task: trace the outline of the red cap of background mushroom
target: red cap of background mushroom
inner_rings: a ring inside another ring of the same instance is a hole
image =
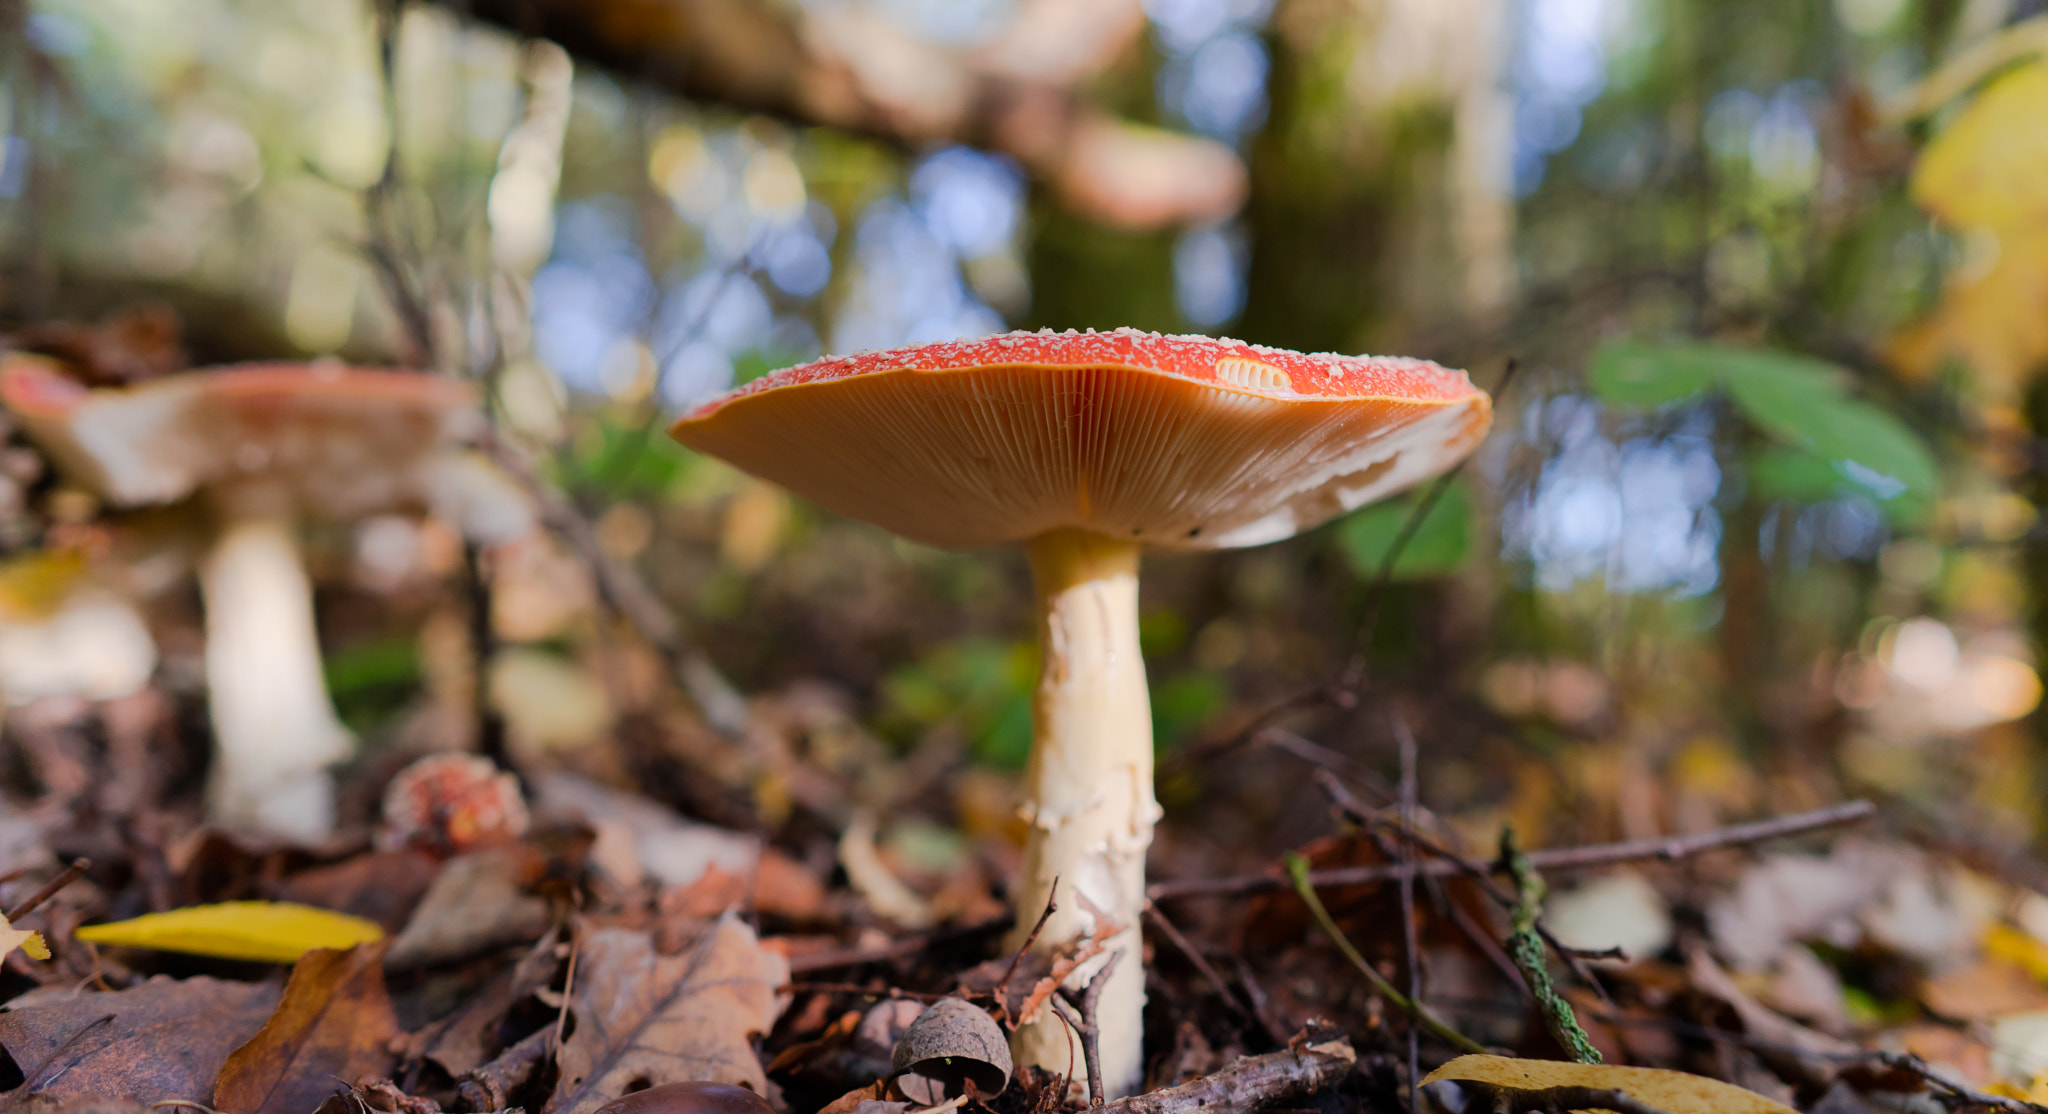
[[[297,546],[298,518],[309,516],[346,520],[427,503],[461,424],[476,414],[471,386],[434,375],[310,365],[263,364],[179,373],[124,388],[88,389],[38,357],[0,357],[0,400],[71,478],[118,506],[167,503],[201,492],[215,515],[215,538],[199,570],[206,608],[208,697],[216,744],[208,792],[211,817],[236,828],[312,842],[331,834],[335,802],[328,765],[346,755],[353,741],[327,698],[308,578]]]
[[[828,508],[925,544],[962,549],[1015,542],[1064,528],[1135,540],[1162,549],[1221,548],[1274,542],[1446,470],[1479,443],[1490,423],[1490,400],[1462,374],[1423,360],[1300,354],[1230,341],[1119,330],[1111,333],[1022,333],[828,359],[765,376],[682,417],[671,432],[690,448],[719,456]]]
[[[263,501],[285,500],[304,511],[345,519],[421,499],[419,464],[446,451],[449,441],[475,413],[476,395],[470,383],[416,372],[298,364],[246,364],[174,374],[121,389],[89,389],[41,358],[10,354],[0,365],[0,399],[72,478],[118,506],[173,502],[204,488],[246,488]]]
[[[1448,469],[1478,444],[1490,422],[1490,400],[1461,374],[1421,360],[1299,354],[1226,341],[1122,331],[1016,334],[830,359],[772,374],[701,407],[674,424],[675,437],[842,513],[927,544],[959,548],[1021,542],[1031,558],[1043,669],[1033,703],[1033,751],[1026,777],[1024,876],[1014,889],[1020,945],[1058,886],[1057,904],[1032,946],[1055,951],[1083,936],[1114,930],[1103,956],[1123,954],[1099,997],[1099,1057],[1110,1098],[1141,1083],[1144,975],[1138,956],[1144,860],[1155,817],[1149,697],[1137,637],[1137,566],[1141,546],[1197,550],[1277,541]],[[1018,1060],[1063,1072],[1082,1059],[1064,1023],[1048,1012],[1016,1034]],[[1104,968],[1093,963],[1073,977],[1083,981]]]

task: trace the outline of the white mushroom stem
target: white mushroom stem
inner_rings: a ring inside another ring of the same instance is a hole
[[[211,819],[239,830],[307,841],[321,840],[332,833],[335,807],[332,777],[326,768],[351,752],[352,738],[335,713],[327,693],[315,625],[311,588],[290,523],[276,517],[231,518],[200,570],[206,617],[206,667],[216,752],[208,791]]]
[[[1127,951],[1098,1001],[1099,1052],[1108,1099],[1132,1093],[1142,1085],[1144,969],[1139,952],[1146,854],[1159,812],[1153,793],[1153,741],[1147,684],[1138,641],[1138,545],[1079,531],[1056,531],[1034,539],[1027,546],[1036,591],[1042,671],[1034,702],[1034,743],[1026,778],[1026,813],[1031,823],[1017,899],[1016,947],[1040,916],[1058,879],[1057,909],[1033,945],[1040,951],[1058,949],[1093,933],[1103,917],[1119,926],[1107,949]],[[1084,1079],[1080,1042],[1068,1026],[1049,1010],[1016,1033],[1012,1048],[1018,1061]],[[1083,985],[1103,961],[1097,959],[1076,972],[1069,985]]]

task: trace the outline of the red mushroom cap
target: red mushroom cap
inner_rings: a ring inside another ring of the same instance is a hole
[[[119,506],[171,502],[202,488],[234,489],[244,498],[346,517],[420,498],[420,464],[442,450],[476,409],[475,391],[469,384],[424,373],[315,364],[247,364],[183,372],[124,388],[86,388],[41,358],[12,354],[0,360],[0,400],[72,477]]]
[[[1060,528],[1080,529],[1169,549],[1220,548],[1276,541],[1447,470],[1479,443],[1490,423],[1490,400],[1461,373],[1418,359],[1301,354],[1231,341],[1121,331],[1017,333],[827,359],[765,376],[687,413],[671,430],[678,441],[789,488],[827,508],[926,544],[964,548],[1015,542]]]

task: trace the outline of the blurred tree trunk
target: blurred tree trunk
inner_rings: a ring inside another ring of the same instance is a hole
[[[1270,38],[1274,48],[1270,120],[1251,150],[1252,198],[1245,217],[1253,246],[1243,330],[1251,338],[1313,351],[1400,350],[1425,321],[1464,319],[1477,331],[1501,310],[1513,290],[1512,209],[1506,165],[1510,104],[1500,88],[1504,48],[1502,0],[1368,0],[1354,5],[1318,0],[1292,0],[1275,11]],[[1477,361],[1487,353],[1414,353]]]

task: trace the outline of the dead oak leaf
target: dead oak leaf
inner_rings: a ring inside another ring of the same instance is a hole
[[[545,1114],[587,1114],[632,1089],[695,1080],[732,1083],[765,1093],[766,1081],[752,1042],[754,1035],[770,1030],[784,1005],[776,992],[790,977],[786,958],[763,948],[751,929],[735,916],[727,913],[696,947],[683,956],[661,956],[646,933],[617,929],[594,930],[581,937],[570,1006],[575,1028],[556,1053],[561,1077]]]
[[[322,949],[310,952],[295,965],[278,1007],[261,1031],[229,1056],[219,1075],[211,1105],[227,1114],[303,1114],[318,1107],[336,1088],[388,1070],[392,1057],[388,1047],[398,1028],[381,970],[387,943],[376,943],[341,951]]]
[[[276,987],[197,977],[178,981],[160,975],[130,989],[112,993],[80,993],[69,990],[35,991],[14,1000],[0,1017],[0,1045],[25,1077],[23,1083],[0,1099],[0,1112],[55,1110],[91,1098],[148,1103],[168,1099],[205,1103],[213,1097],[215,1078],[232,1050],[259,1031],[280,997]]]

